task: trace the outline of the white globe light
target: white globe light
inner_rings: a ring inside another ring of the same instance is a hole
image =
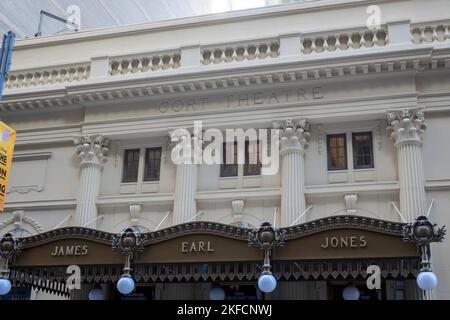
[[[97,289],[92,289],[89,293],[89,300],[104,300],[105,296],[104,297],[104,293],[101,289],[95,288]]]
[[[352,286],[347,286],[343,291],[342,295],[344,300],[359,300],[360,296],[360,292],[359,291],[356,287]]]
[[[258,286],[261,291],[267,293],[273,292],[275,289],[277,285],[277,281],[275,277],[271,274],[267,274],[265,275],[261,275],[258,280]]]
[[[133,290],[134,290],[135,286],[134,280],[130,277],[121,277],[118,282],[117,284],[117,288],[120,293],[126,295],[130,294]]]
[[[438,280],[436,276],[433,272],[429,271],[423,271],[422,273],[421,271],[417,277],[417,283],[419,287],[423,290],[429,291],[434,289],[436,288],[438,284]]]
[[[0,279],[0,295],[5,295],[9,293],[11,289],[11,283],[9,279]]]
[[[221,288],[213,288],[209,293],[209,299],[212,300],[224,300],[225,298],[225,291]]]

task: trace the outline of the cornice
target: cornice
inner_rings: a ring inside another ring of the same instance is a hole
[[[181,68],[160,74],[144,74],[87,80],[79,84],[68,84],[63,88],[16,89],[12,90],[6,90],[3,103],[0,107],[1,111],[5,113],[52,107],[61,107],[73,105],[84,105],[88,107],[95,104],[110,101],[120,101],[132,98],[161,97],[169,95],[185,95],[191,93],[203,93],[221,90],[245,89],[263,84],[276,85],[314,80],[350,77],[359,75],[368,76],[372,74],[387,74],[396,72],[417,71],[446,68],[450,67],[450,50],[440,51],[439,60],[433,59],[433,46],[407,46],[393,46],[388,49],[381,50],[375,49],[358,53],[342,55],[333,53],[285,58],[281,58],[274,61],[245,62],[232,66],[203,66],[196,68]],[[46,89],[51,91],[51,96],[46,96]]]
[[[90,30],[54,36],[45,36],[37,38],[29,38],[18,40],[15,47],[15,50],[66,44],[81,41],[107,39],[107,38],[129,36],[138,34],[191,28],[201,26],[206,26],[216,24],[224,24],[235,23],[241,21],[256,20],[271,17],[328,10],[333,9],[366,5],[376,3],[388,2],[393,0],[323,0],[319,1],[311,1],[300,3],[243,10],[192,17],[156,22],[117,27],[106,28],[94,30]],[[406,0],[395,0],[398,1],[408,1]]]
[[[332,216],[290,227],[284,228],[280,228],[280,232],[286,233],[287,240],[298,238],[322,231],[345,228],[360,229],[365,230],[402,237],[402,233],[403,223],[393,222],[358,216]],[[191,222],[170,227],[157,231],[142,234],[142,239],[145,245],[149,245],[190,234],[208,234],[236,239],[242,241],[248,241],[251,233],[252,229],[212,222]],[[46,232],[33,236],[21,238],[23,245],[23,249],[34,247],[57,240],[68,239],[81,239],[88,240],[107,245],[112,245],[113,240],[116,235],[112,233],[80,227],[67,227]]]

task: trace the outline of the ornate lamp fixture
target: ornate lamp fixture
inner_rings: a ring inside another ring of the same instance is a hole
[[[419,216],[414,223],[411,223],[404,226],[402,233],[404,241],[416,243],[420,248],[421,252],[420,272],[417,278],[417,283],[420,288],[424,290],[432,290],[437,287],[438,281],[436,276],[431,269],[431,253],[430,244],[434,242],[442,242],[446,233],[445,226],[438,228],[436,224],[431,223],[426,216]]]
[[[258,286],[260,290],[266,293],[269,293],[275,290],[277,284],[277,280],[273,275],[271,271],[270,258],[271,252],[274,247],[283,246],[286,235],[285,231],[282,231],[274,227],[268,222],[264,222],[260,227],[260,228],[249,232],[247,235],[249,242],[249,246],[254,246],[264,250],[264,262],[263,269],[260,276],[258,280]]]
[[[127,228],[121,233],[117,235],[113,238],[112,245],[112,250],[119,251],[126,255],[125,266],[123,270],[124,272],[117,284],[117,288],[119,292],[125,295],[129,294],[133,291],[135,287],[135,283],[131,274],[131,260],[134,257],[135,253],[143,250],[145,245],[144,238],[141,234],[135,231],[131,228]]]
[[[12,285],[10,279],[9,281],[9,276],[10,272],[8,267],[9,261],[19,254],[21,250],[22,244],[20,240],[15,238],[9,233],[6,233],[0,240],[0,258],[4,261],[4,265],[0,273],[0,295],[5,295],[9,293],[11,289]]]

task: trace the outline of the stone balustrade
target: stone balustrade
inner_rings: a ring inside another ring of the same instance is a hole
[[[205,65],[236,62],[256,60],[258,59],[275,58],[279,56],[280,52],[280,45],[278,40],[267,40],[265,41],[233,45],[219,45],[215,47],[213,46],[203,49],[201,53],[201,57],[203,65]]]
[[[450,40],[450,21],[440,24],[421,24],[413,25],[411,28],[412,42],[415,44],[431,43],[438,42],[442,42]]]
[[[179,68],[181,64],[181,54],[178,50],[173,52],[170,52],[155,54],[150,53],[145,55],[112,58],[110,62],[110,75],[113,76],[130,74],[160,71]]]
[[[302,50],[303,54],[307,54],[327,52],[343,51],[351,49],[356,49],[376,47],[385,47],[388,43],[388,32],[384,29],[375,30],[351,31],[338,33],[322,34],[311,36],[306,35],[302,36]]]
[[[82,81],[88,79],[90,74],[90,67],[89,63],[82,64],[63,66],[44,68],[26,70],[14,71],[12,72],[10,77],[6,79],[5,86],[6,89],[15,89],[20,88],[41,86],[50,85],[55,85],[73,82]]]

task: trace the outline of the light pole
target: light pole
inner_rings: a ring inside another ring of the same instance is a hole
[[[431,249],[430,244],[434,242],[442,242],[446,233],[445,226],[441,227],[437,227],[437,225],[430,222],[426,216],[419,216],[414,223],[407,224],[403,228],[402,233],[404,241],[416,243],[419,247],[421,252],[420,273],[417,277],[417,283],[420,288],[425,291],[430,291],[436,288],[438,283],[438,279],[431,269]]]
[[[131,228],[127,228],[121,233],[117,235],[113,238],[112,245],[113,250],[119,251],[126,255],[125,263],[124,272],[119,280],[117,284],[117,288],[120,293],[126,295],[131,293],[135,288],[135,282],[131,274],[131,262],[136,252],[142,251],[144,249],[145,243],[143,235],[135,231]]]
[[[265,293],[269,293],[274,291],[277,285],[277,281],[273,274],[271,270],[270,258],[273,248],[284,245],[284,241],[286,237],[286,232],[278,229],[274,227],[268,222],[264,222],[259,229],[253,230],[248,232],[247,237],[249,241],[249,246],[257,247],[264,251],[264,263],[262,269],[261,275],[258,280],[258,286],[261,291]]]
[[[11,289],[12,285],[10,279],[9,280],[10,271],[8,266],[11,259],[12,259],[19,254],[21,250],[22,244],[20,240],[15,238],[9,233],[6,233],[0,240],[0,258],[4,261],[4,265],[0,271],[0,295],[5,295],[9,293]]]

